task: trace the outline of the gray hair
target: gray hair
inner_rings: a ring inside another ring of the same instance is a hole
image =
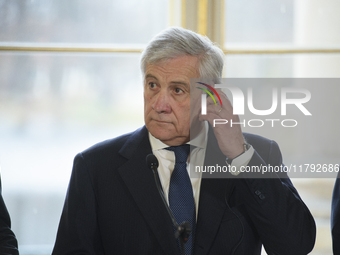
[[[141,58],[141,69],[143,74],[145,74],[147,64],[154,64],[161,61],[175,58],[180,56],[189,55],[198,57],[199,61],[199,72],[201,78],[222,78],[222,73],[224,61],[224,52],[218,47],[208,38],[189,30],[178,27],[172,27],[162,31],[151,40],[143,52]]]

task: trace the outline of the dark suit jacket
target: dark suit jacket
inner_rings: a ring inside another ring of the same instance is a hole
[[[331,220],[332,241],[333,245],[333,254],[340,254],[340,182],[339,177],[340,179],[340,175],[339,172],[334,186],[333,193],[332,201]]]
[[[100,143],[77,155],[75,161],[53,253],[54,255],[69,254],[166,254],[173,255],[179,252],[174,236],[172,224],[157,190],[151,170],[147,168],[145,158],[151,151],[147,129],[144,127],[132,133]],[[260,254],[262,242],[269,254],[306,254],[312,250],[315,240],[315,222],[308,209],[301,200],[297,192],[288,178],[280,178],[274,174],[271,179],[238,179],[234,178],[212,179],[202,178],[194,250],[194,254],[231,254],[235,248],[235,254]],[[245,134],[248,143],[252,144],[256,151],[249,165],[282,165],[281,156],[277,143],[258,136]],[[224,158],[217,145],[216,139],[210,129],[207,152],[214,154],[219,153]]]
[[[18,255],[18,246],[16,238],[14,234],[11,229],[11,224],[10,217],[5,204],[3,198],[1,194],[1,179],[0,181],[0,254],[5,255]]]

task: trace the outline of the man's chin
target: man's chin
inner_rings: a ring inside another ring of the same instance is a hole
[[[153,133],[153,130],[149,130],[152,136],[159,140],[165,144],[171,146],[177,146],[183,144],[187,142],[188,138],[180,136],[179,136],[176,134],[166,132],[154,131]]]
[[[165,142],[173,139],[176,138],[172,135],[170,133],[158,130],[154,130],[152,129],[148,131],[156,138],[165,143]]]

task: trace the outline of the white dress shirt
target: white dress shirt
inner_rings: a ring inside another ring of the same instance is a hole
[[[202,128],[200,133],[193,139],[187,143],[194,146],[188,158],[187,165],[187,169],[192,185],[195,204],[196,214],[196,218],[197,220],[198,212],[199,198],[201,182],[201,173],[193,174],[196,176],[190,175],[190,165],[195,166],[203,166],[204,162],[209,128],[208,122],[204,121],[202,124]],[[149,138],[153,154],[155,155],[159,163],[158,172],[163,191],[167,202],[169,205],[168,194],[169,192],[170,178],[175,166],[175,155],[173,151],[166,150],[165,148],[170,147],[151,135],[149,131]],[[250,153],[245,153],[238,157],[236,162],[239,166],[240,161],[242,165],[247,165],[252,157],[254,151],[251,146]],[[234,165],[234,162],[231,164]]]

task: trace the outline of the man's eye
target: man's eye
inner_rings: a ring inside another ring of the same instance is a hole
[[[150,88],[155,88],[156,86],[156,84],[152,82],[150,82],[149,85]]]
[[[175,92],[178,94],[183,92],[183,90],[179,88],[175,88]]]

